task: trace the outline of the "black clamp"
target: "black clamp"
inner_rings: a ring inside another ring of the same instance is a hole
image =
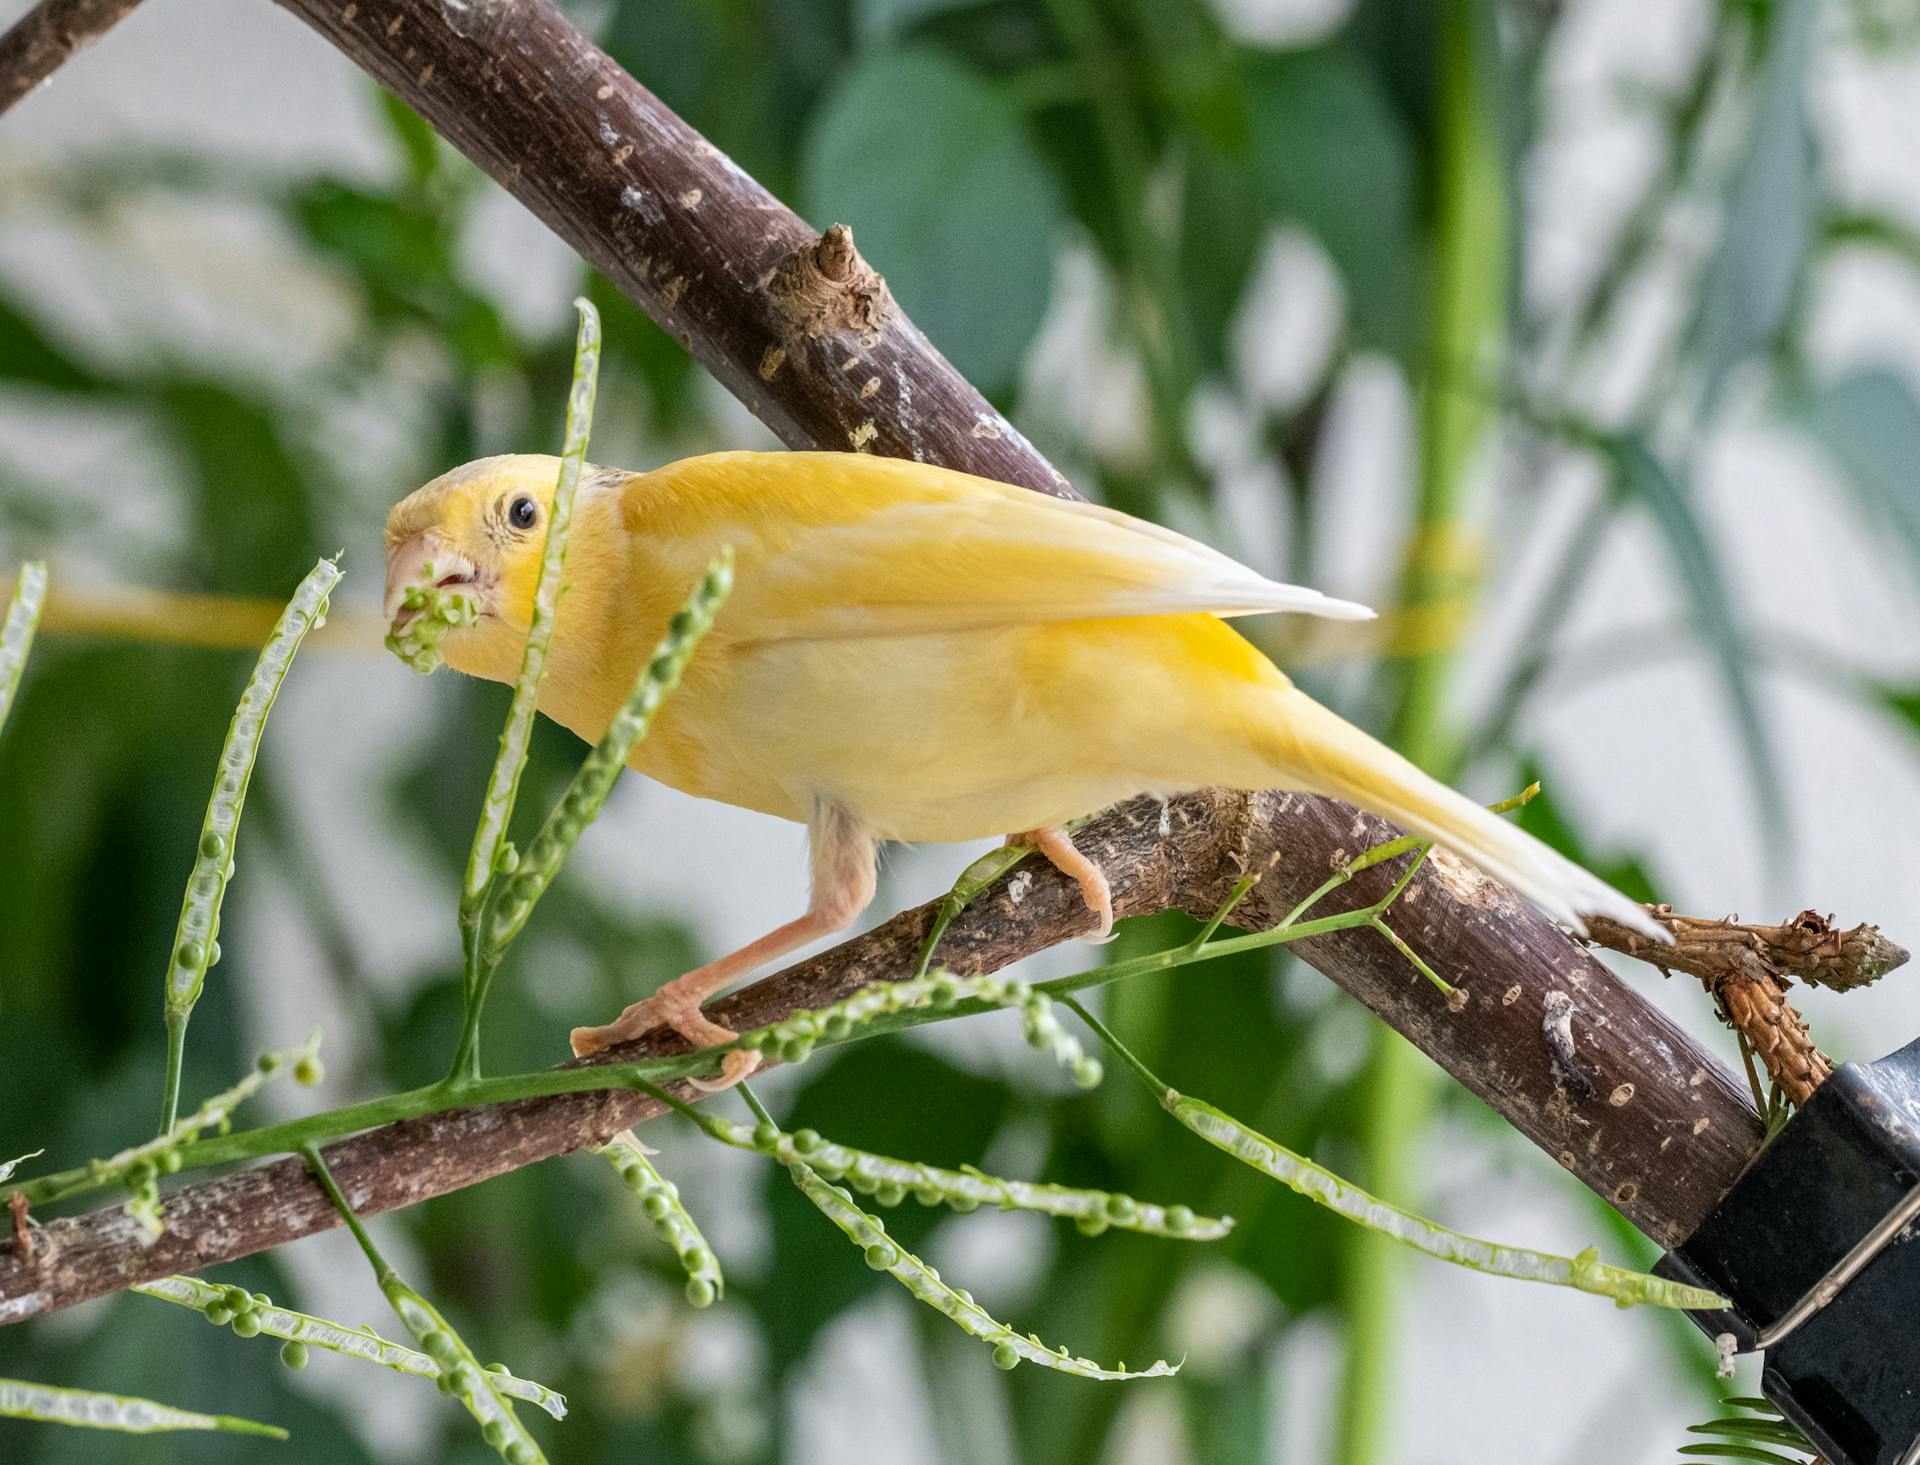
[[[1655,1268],[1660,1274],[1720,1292],[1734,1303],[1729,1311],[1690,1314],[1701,1328],[1737,1352],[1765,1351],[1762,1390],[1834,1465],[1920,1465],[1920,1224],[1920,1040],[1880,1061],[1839,1068],[1768,1144],[1693,1235]]]

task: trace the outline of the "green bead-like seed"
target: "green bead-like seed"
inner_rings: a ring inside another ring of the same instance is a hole
[[[1073,1063],[1072,1076],[1075,1084],[1082,1088],[1090,1089],[1098,1086],[1103,1079],[1103,1068],[1099,1060],[1091,1057],[1082,1057]]]
[[[270,1075],[276,1072],[282,1066],[283,1060],[279,1054],[270,1052],[261,1054],[257,1061],[257,1068],[263,1074]]]
[[[737,1041],[740,1048],[747,1051],[759,1051],[767,1045],[768,1035],[764,1029],[757,1029],[741,1034]]]
[[[994,1348],[993,1361],[996,1367],[1004,1371],[1013,1369],[1021,1361],[1019,1353],[1010,1341],[1002,1341]]]
[[[497,1451],[507,1444],[509,1431],[503,1419],[488,1420],[482,1431],[483,1438],[488,1445]]]
[[[949,980],[943,979],[935,982],[930,991],[930,1004],[937,1009],[948,1009],[956,1004],[959,996],[957,986]]]
[[[671,618],[669,629],[673,636],[683,638],[691,634],[696,627],[696,618],[691,611],[683,608]]]
[[[217,1326],[226,1326],[232,1322],[234,1314],[230,1308],[221,1303],[216,1303],[205,1308],[204,1315],[208,1322]]]
[[[248,1311],[235,1316],[232,1323],[233,1330],[239,1337],[250,1338],[259,1335],[262,1329],[261,1321],[256,1312]]]
[[[1166,1224],[1169,1231],[1175,1234],[1183,1234],[1191,1230],[1195,1222],[1195,1216],[1191,1208],[1183,1204],[1175,1204],[1166,1210]]]
[[[537,1454],[533,1447],[524,1441],[516,1441],[507,1448],[504,1458],[508,1465],[535,1465]]]
[[[855,1190],[864,1195],[872,1196],[879,1189],[880,1183],[876,1178],[859,1172],[855,1172],[849,1176],[849,1182]]]
[[[824,1036],[835,1041],[843,1040],[850,1036],[853,1029],[853,1021],[844,1014],[834,1014],[823,1021],[822,1030]]]
[[[479,1382],[473,1367],[464,1361],[459,1361],[448,1372],[449,1387],[452,1392],[464,1395],[470,1394],[478,1388]]]
[[[208,958],[209,967],[218,965],[222,956],[222,950],[219,942],[215,940],[210,943]]]
[[[206,860],[218,860],[227,853],[227,842],[220,833],[209,831],[203,835],[199,845],[199,853]]]
[[[804,1062],[813,1049],[813,1042],[807,1038],[795,1036],[781,1043],[778,1056],[782,1062],[791,1065]]]
[[[874,1270],[884,1270],[892,1266],[897,1261],[897,1251],[892,1245],[882,1242],[877,1242],[865,1248],[864,1254],[867,1265]]]
[[[1108,1227],[1108,1223],[1103,1216],[1093,1215],[1084,1215],[1076,1218],[1076,1227],[1083,1235],[1091,1237],[1102,1235]]]
[[[889,1207],[897,1205],[905,1198],[905,1188],[897,1182],[883,1182],[876,1187],[873,1193],[876,1202]]]
[[[778,1142],[780,1132],[777,1126],[770,1122],[764,1121],[756,1125],[752,1133],[752,1141],[756,1148],[770,1149]]]
[[[458,1348],[451,1334],[444,1330],[435,1329],[429,1331],[421,1341],[423,1351],[440,1363],[446,1364],[458,1357]]]
[[[937,1187],[929,1185],[916,1188],[913,1192],[915,1200],[923,1206],[932,1207],[940,1204],[944,1198],[943,1194]]]
[[[152,1186],[156,1178],[156,1168],[152,1160],[142,1160],[129,1167],[125,1177],[128,1187],[138,1190]]]
[[[488,1363],[485,1368],[488,1373],[498,1375],[502,1377],[513,1377],[510,1368],[502,1362]]]
[[[159,1168],[165,1173],[171,1174],[179,1171],[183,1163],[181,1155],[176,1150],[164,1150],[156,1157]]]
[[[711,1305],[716,1299],[716,1291],[711,1281],[703,1277],[695,1277],[688,1280],[685,1289],[685,1294],[688,1304],[697,1309],[703,1309]]]
[[[225,1289],[224,1295],[228,1306],[237,1314],[249,1312],[255,1308],[255,1300],[251,1294],[241,1287],[232,1286]]]
[[[303,1057],[295,1064],[294,1075],[296,1082],[303,1086],[310,1087],[320,1082],[324,1075],[324,1067],[317,1058]]]
[[[959,1214],[969,1214],[977,1209],[979,1203],[976,1198],[967,1194],[957,1193],[946,1198],[951,1210]]]
[[[198,969],[204,964],[207,950],[198,942],[189,940],[181,943],[176,952],[177,963],[183,968]]]
[[[672,1210],[671,1201],[663,1191],[656,1189],[647,1193],[642,1199],[642,1210],[650,1220],[658,1221],[670,1215]]]
[[[309,1360],[309,1351],[306,1344],[298,1340],[286,1340],[280,1351],[280,1359],[284,1366],[294,1370],[305,1369]]]
[[[794,1150],[803,1155],[811,1154],[818,1150],[822,1143],[822,1138],[817,1131],[805,1127],[790,1136]]]

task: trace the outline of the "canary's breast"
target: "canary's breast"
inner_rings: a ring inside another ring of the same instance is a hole
[[[843,806],[886,839],[940,842],[995,836],[1063,822],[1141,792],[1170,793],[1216,781],[1244,754],[1249,703],[1287,684],[1254,648],[1212,616],[1180,616],[1013,627],[960,633],[703,648],[684,686],[665,704],[652,736],[634,752],[633,767],[684,791],[802,821],[821,799]]]

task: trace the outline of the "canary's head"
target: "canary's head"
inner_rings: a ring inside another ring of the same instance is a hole
[[[442,475],[402,500],[390,513],[386,528],[387,568],[384,613],[389,625],[389,645],[414,665],[428,670],[443,650],[461,669],[489,676],[490,670],[469,663],[486,660],[496,651],[513,661],[527,634],[559,462],[548,455],[505,455],[475,461]]]

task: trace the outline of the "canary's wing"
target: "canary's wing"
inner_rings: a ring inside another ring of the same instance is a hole
[[[1100,506],[1060,499],[923,464],[849,453],[727,453],[692,459],[627,481],[623,506],[624,523],[652,546],[671,546],[691,564],[724,543],[732,543],[739,563],[726,619],[735,636],[750,640],[836,639],[921,634],[1043,622],[1204,612],[1222,617],[1275,612],[1301,612],[1342,619],[1369,618],[1370,609],[1304,588],[1277,583],[1182,535]]]

